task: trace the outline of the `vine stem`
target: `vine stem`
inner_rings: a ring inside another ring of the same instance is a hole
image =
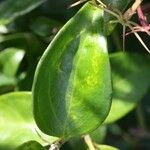
[[[85,143],[86,143],[90,150],[96,150],[95,146],[94,148],[94,143],[93,143],[91,138],[90,135],[85,135],[84,138]]]
[[[60,139],[54,142],[49,145],[50,146],[48,150],[60,150],[60,147],[66,142]]]
[[[136,11],[138,7],[139,7],[143,0],[135,0],[135,1],[131,7],[125,12],[123,16],[125,20],[129,20],[133,15]]]
[[[51,143],[49,150],[59,150],[62,144],[60,141],[52,144]]]
[[[70,5],[68,8],[71,8],[76,6],[89,0],[80,0]]]

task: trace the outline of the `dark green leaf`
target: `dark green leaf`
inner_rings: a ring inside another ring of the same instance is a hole
[[[44,17],[39,17],[35,19],[30,26],[31,30],[38,35],[44,37],[50,36],[53,32],[55,32],[56,29],[56,32],[61,25],[60,23],[54,20]]]
[[[11,34],[0,36],[0,44],[7,48],[8,47],[15,47],[20,49],[24,49],[25,50],[28,57],[30,57],[29,60],[30,58],[30,63],[33,63],[31,62],[34,58],[35,61],[35,58],[40,53],[41,55],[41,50],[43,53],[43,48],[45,48],[45,47],[37,37],[32,34],[28,33],[15,33]],[[33,57],[34,55],[35,57]]]
[[[31,11],[46,1],[47,0],[26,0],[22,1],[20,0],[5,0],[5,1],[0,3],[0,24],[7,24],[9,23],[18,17],[30,12]]]
[[[73,138],[72,138],[68,141],[63,144],[60,149],[61,150],[87,150],[87,145],[84,140],[85,139],[80,136],[78,136]]]
[[[112,75],[113,81],[113,98],[111,110],[106,120],[105,119],[105,123],[110,123],[115,121],[119,119],[124,116],[132,110],[143,97],[147,91],[150,86],[150,59],[144,55],[135,53],[123,53],[119,52],[121,53],[112,54],[110,58],[111,58]]]
[[[108,6],[111,6],[112,8],[117,9],[121,11],[124,11],[126,8],[128,4],[132,2],[132,0],[100,0]]]
[[[34,116],[37,124],[42,131],[50,135],[59,137],[63,139],[69,138],[76,135],[83,134],[95,129],[103,122],[107,115],[109,111],[111,102],[111,96],[112,92],[111,85],[110,68],[108,55],[107,50],[107,44],[106,39],[103,32],[104,28],[103,19],[103,11],[89,3],[87,3],[62,29],[57,35],[53,41],[49,46],[41,59],[37,68],[34,80],[33,90],[34,104]]]
[[[107,130],[106,126],[101,126],[94,131],[90,133],[90,136],[95,143],[103,143],[106,136]]]

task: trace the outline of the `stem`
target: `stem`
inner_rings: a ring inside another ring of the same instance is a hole
[[[84,138],[85,143],[86,143],[90,150],[96,150],[93,143],[91,138],[90,135],[85,135]]]
[[[125,37],[126,27],[127,26],[123,25],[123,35],[122,33],[123,41],[123,52],[125,52]]]
[[[70,5],[68,8],[71,8],[83,3],[87,1],[88,0],[80,0]]]
[[[58,141],[56,142],[51,144],[49,150],[59,150],[62,145],[64,142],[62,141]]]

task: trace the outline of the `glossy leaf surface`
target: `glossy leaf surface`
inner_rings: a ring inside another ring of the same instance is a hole
[[[111,123],[119,119],[124,116],[132,110],[143,97],[146,93],[148,89],[150,86],[150,61],[149,57],[146,56],[141,54],[133,53],[115,53],[117,54],[112,54],[110,58],[111,62],[112,71],[113,87],[113,97],[111,109],[109,114],[106,120],[105,119],[105,123]]]
[[[18,17],[23,15],[29,12],[34,9],[40,5],[47,0],[26,0],[22,1],[18,0],[6,0],[0,3],[0,24],[7,24],[9,23]]]
[[[40,129],[47,134],[65,139],[69,138],[76,135],[83,134],[95,129],[103,122],[107,115],[109,111],[111,102],[111,92],[112,94],[111,85],[110,68],[108,55],[107,50],[107,44],[106,39],[103,32],[104,27],[103,20],[103,11],[89,3],[87,3],[81,9],[61,30],[49,46],[40,61],[37,68],[34,80],[33,90],[34,108],[34,116],[37,124]]]
[[[30,140],[35,140],[41,143],[44,143],[38,135],[35,130],[37,128],[35,123],[34,122],[32,112],[32,106],[31,93],[29,92],[16,92],[8,94],[7,94],[0,96],[0,149],[2,149],[4,150],[4,147],[9,147],[9,150],[14,148],[19,145]],[[53,140],[53,139],[49,137],[49,141]],[[45,135],[42,135],[43,138]],[[47,136],[45,137],[46,139],[47,137]]]

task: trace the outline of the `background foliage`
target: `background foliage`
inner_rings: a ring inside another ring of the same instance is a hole
[[[29,140],[35,140],[27,144],[44,149],[35,142],[36,141],[44,145],[46,143],[40,138],[35,130],[36,126],[33,120],[32,111],[31,87],[36,66],[41,56],[48,45],[59,30],[78,10],[80,6],[68,9],[68,6],[74,2],[73,0],[59,0],[59,2],[55,0],[26,0],[22,1],[18,0],[1,0],[0,3],[0,95],[0,150],[12,149]],[[122,54],[122,39],[121,41],[122,28],[118,25],[109,38],[108,36],[109,51],[112,70],[112,74],[114,93],[113,101],[111,111],[103,126],[91,133],[91,136],[94,141],[100,144],[106,144],[114,146],[120,149],[150,149],[150,121],[149,117],[150,113],[150,104],[149,100],[150,94],[150,56],[133,35],[126,36],[126,52]],[[79,149],[84,150],[88,148],[80,137],[76,137],[63,145],[61,149],[76,149],[77,144]],[[140,34],[149,48],[150,46],[149,37],[144,34]],[[39,133],[51,142],[56,139]],[[134,21],[138,22],[137,18],[133,17]],[[150,0],[145,0],[144,3],[148,3]],[[147,14],[149,20],[150,14]]]

